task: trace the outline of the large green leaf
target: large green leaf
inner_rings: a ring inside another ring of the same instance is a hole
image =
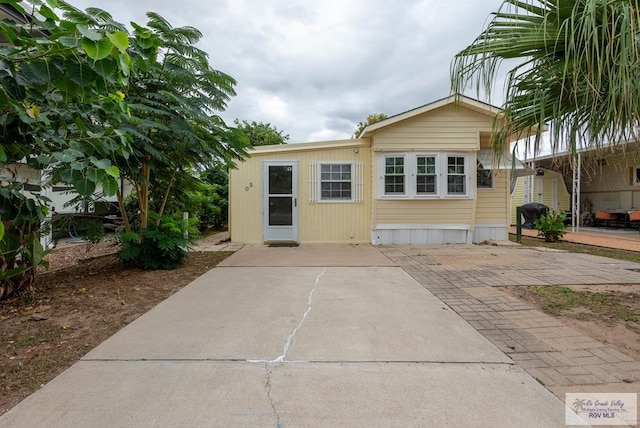
[[[96,41],[85,38],[82,39],[81,44],[86,53],[91,59],[96,60],[100,60],[108,57],[111,53],[114,47],[113,43],[106,37]]]
[[[99,183],[103,180],[105,176],[105,172],[103,170],[94,168],[88,168],[86,172],[86,174],[87,178],[95,183]]]
[[[39,10],[39,13],[44,17],[51,20],[55,21],[59,19],[58,17],[53,10],[45,5],[42,5]],[[52,7],[56,7],[58,6],[54,6]]]
[[[120,175],[120,171],[118,167],[114,165],[111,166],[105,170],[106,174],[114,178],[118,178]]]
[[[79,39],[75,37],[65,36],[57,39],[59,43],[63,46],[68,47],[78,47],[79,45]]]
[[[91,41],[95,42],[99,41],[103,38],[103,34],[100,32],[89,28],[84,25],[77,25],[77,29],[83,37]]]
[[[108,58],[103,60],[95,61],[91,66],[92,68],[97,74],[111,82],[114,83],[116,82],[117,72],[117,66],[116,62]]]
[[[44,84],[50,82],[50,76],[49,69],[45,61],[36,60],[30,62],[21,64],[20,69],[16,73],[16,79],[20,85],[27,86],[33,84]]]
[[[92,155],[89,159],[91,163],[99,169],[104,170],[106,170],[111,167],[112,163],[109,159],[98,159],[93,156]]]
[[[2,240],[4,236],[4,230],[5,232],[4,223],[0,221],[0,240]]]
[[[82,196],[90,196],[95,192],[96,188],[96,182],[92,181],[89,177],[85,175],[73,183],[75,190]]]
[[[53,157],[59,162],[65,163],[69,163],[75,161],[76,157],[72,154],[68,152],[55,152],[54,154],[53,152]]]
[[[80,86],[85,87],[89,86],[95,82],[97,75],[88,65],[76,61],[71,59],[67,59],[64,64],[66,75],[70,80]]]
[[[118,181],[113,177],[107,175],[102,179],[102,184],[103,192],[105,196],[110,197],[116,195],[119,186],[118,185]]]
[[[122,31],[118,31],[113,33],[107,33],[107,36],[113,45],[117,48],[122,52],[124,52],[128,49],[129,45],[129,39],[128,34]]]

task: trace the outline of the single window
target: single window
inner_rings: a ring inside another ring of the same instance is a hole
[[[416,177],[416,193],[420,195],[432,195],[437,194],[436,158],[435,156],[418,156],[416,162],[417,162]]]
[[[352,200],[352,164],[320,164],[320,200]]]
[[[405,192],[405,172],[404,157],[385,157],[384,193],[387,195],[403,195]]]
[[[479,160],[477,163],[477,188],[493,188],[492,180],[493,176],[491,169],[485,169],[482,163]]]
[[[636,185],[640,185],[640,167],[636,167],[635,170],[634,180],[633,184]]]
[[[465,184],[466,180],[465,167],[465,158],[462,156],[448,156],[447,165],[447,193],[451,195],[464,195],[466,192]]]

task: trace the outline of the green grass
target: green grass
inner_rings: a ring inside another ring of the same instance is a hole
[[[532,288],[535,293],[544,299],[542,308],[545,312],[555,316],[564,315],[579,319],[589,319],[594,313],[600,319],[613,324],[620,322],[624,323],[631,327],[637,324],[640,320],[640,313],[633,310],[623,305],[621,301],[637,299],[637,295],[630,293],[607,293],[576,290],[560,286],[537,286]],[[583,308],[589,310],[586,312],[574,311],[578,308]]]
[[[615,249],[579,244],[565,241],[561,241],[550,243],[541,239],[524,236],[523,235],[521,245],[532,247],[542,247],[568,251],[574,253],[582,253],[596,255],[621,260],[640,263],[640,253],[637,252]],[[516,235],[511,233],[509,237],[511,241],[516,242]]]
[[[537,286],[530,289],[542,299],[542,308],[544,312],[557,316],[562,315],[584,320],[594,317],[611,324],[622,323],[628,327],[634,329],[640,328],[640,313],[626,306],[622,302],[633,301],[638,298],[637,294],[618,292],[614,293],[583,291],[560,286]],[[574,243],[565,241],[546,242],[542,239],[522,236],[522,246],[541,247],[567,251],[574,253],[583,253],[620,260],[640,263],[640,253],[631,251],[607,248]],[[516,235],[510,233],[510,240],[516,243]]]

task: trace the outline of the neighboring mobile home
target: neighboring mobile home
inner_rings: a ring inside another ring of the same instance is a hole
[[[576,181],[575,186],[578,191],[576,195],[577,211],[581,220],[598,211],[625,212],[640,209],[640,157],[639,146],[634,142],[598,149],[592,149],[588,148],[579,150],[575,161],[571,162],[570,158],[566,153],[523,161],[538,171],[545,171],[545,176],[557,178],[559,188],[566,187],[570,199],[574,178]],[[558,189],[558,209],[572,210],[570,201],[568,209],[562,201],[565,189]],[[578,162],[581,166],[579,175],[577,169]],[[519,194],[517,189],[513,194],[514,198]],[[545,193],[548,182],[545,177]],[[517,205],[518,201],[514,199],[512,205]],[[553,206],[546,202],[542,202],[547,205]]]
[[[367,126],[357,139],[258,147],[249,152],[251,156],[230,172],[230,234],[233,241],[258,243],[313,242],[340,242],[386,244],[410,244],[475,243],[487,240],[506,240],[511,219],[510,187],[512,162],[507,155],[495,156],[491,145],[495,122],[501,120],[501,109],[461,96],[452,96]]]
[[[537,168],[532,175],[514,177],[515,182],[511,194],[511,224],[515,225],[517,221],[516,208],[525,204],[532,203],[541,203],[554,210],[569,212],[571,208],[571,193],[567,190],[567,186],[563,175],[559,172],[543,168]]]

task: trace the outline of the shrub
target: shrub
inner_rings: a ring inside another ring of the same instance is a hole
[[[126,233],[122,235],[122,248],[116,255],[127,264],[147,269],[161,269],[170,270],[179,267],[187,259],[187,252],[195,243],[194,237],[199,233],[192,220],[187,222],[172,216],[165,215],[160,217],[156,216],[150,216],[151,221],[148,227],[137,232]],[[188,236],[184,237],[187,231]]]
[[[565,232],[565,223],[566,217],[565,212],[553,210],[548,214],[542,216],[534,221],[534,226],[538,231],[538,236],[543,236],[546,242],[555,242],[562,238]]]

